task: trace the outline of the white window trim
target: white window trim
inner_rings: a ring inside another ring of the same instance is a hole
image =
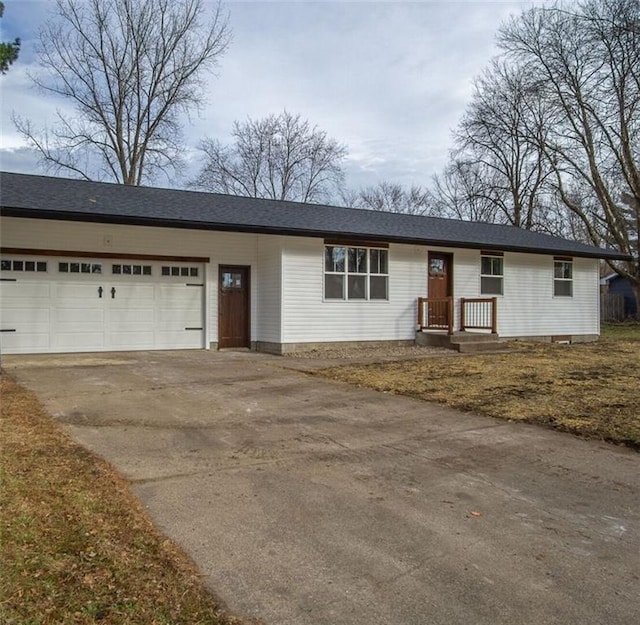
[[[322,258],[323,279],[322,284],[322,301],[328,303],[388,303],[390,299],[389,275],[389,266],[390,262],[389,253],[389,248],[361,245],[340,245],[324,244]],[[345,248],[345,268],[343,272],[335,271],[327,271],[325,266],[326,258],[326,247],[339,248]],[[363,273],[348,272],[348,249],[365,249],[367,252],[367,271]],[[336,275],[344,277],[343,286],[343,298],[326,298],[326,275]],[[365,284],[366,298],[354,298],[350,299],[348,296],[348,280],[349,276],[361,276],[365,277]],[[387,273],[371,273],[371,250],[386,252],[387,260]],[[386,298],[370,298],[370,278],[373,277],[385,277],[387,281],[386,286]]]
[[[479,290],[480,296],[495,297],[504,297],[505,271],[504,255],[500,254],[481,253],[480,258],[480,269]],[[482,273],[482,259],[484,258],[500,259],[502,266],[502,274],[486,274]],[[482,287],[482,278],[501,278],[501,288],[500,293],[484,293]]]
[[[573,298],[574,294],[574,264],[573,259],[554,259],[553,264],[553,269],[552,276],[553,280],[552,289],[553,289],[552,293],[554,298],[560,298],[562,299]],[[557,278],[555,275],[555,268],[558,263],[570,265],[571,269],[571,278]],[[556,282],[569,283],[571,286],[571,293],[568,295],[556,294]]]

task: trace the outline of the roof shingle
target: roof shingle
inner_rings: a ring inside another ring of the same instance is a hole
[[[0,172],[0,204],[4,215],[38,218],[246,232],[318,237],[355,238],[379,241],[439,246],[570,255],[595,258],[626,259],[624,254],[510,226],[310,204],[161,188],[141,187],[4,172]]]

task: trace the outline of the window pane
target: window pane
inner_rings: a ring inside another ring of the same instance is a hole
[[[429,276],[444,276],[445,272],[445,263],[444,259],[440,258],[430,258],[429,263]]]
[[[499,257],[481,256],[481,274],[484,275],[503,276],[503,259]]]
[[[115,274],[121,274],[122,272],[122,266],[118,264],[114,264],[113,266],[112,264],[112,273]]]
[[[132,271],[132,269],[131,265],[122,265],[122,273],[127,275],[131,275]]]
[[[502,277],[481,277],[481,293],[489,295],[501,295],[503,291],[502,289],[503,281]]]
[[[357,275],[348,275],[348,299],[366,299],[366,277]]]
[[[37,262],[37,271],[40,272],[46,272],[47,270],[47,263],[45,262]]]
[[[563,261],[556,261],[554,264],[554,277],[557,278],[572,279],[572,263]]]
[[[23,271],[24,263],[23,261],[13,261],[13,270],[16,271]]]
[[[380,250],[379,252],[380,264],[380,268],[379,273],[384,274],[388,274],[388,250]]]
[[[325,299],[344,299],[344,276],[338,275],[325,274]]]
[[[152,270],[151,266],[143,266],[143,275],[152,275]]]
[[[369,264],[371,273],[380,273],[379,268],[379,250],[372,249],[368,251],[370,255]]]
[[[26,261],[25,264],[25,271],[35,271],[35,261]]]
[[[367,273],[367,250],[364,248],[348,248],[348,271],[351,273]]]
[[[372,249],[370,252],[370,273],[377,274],[387,274],[387,250]]]
[[[0,270],[5,271],[10,271],[12,268],[11,260],[3,259],[0,263]]]
[[[325,271],[334,272],[345,272],[345,248],[341,247],[325,246]]]
[[[102,265],[98,263],[94,264],[92,264],[91,269],[91,273],[96,274],[101,274],[102,272]]]
[[[370,294],[369,292],[370,299],[382,299],[384,300],[388,298],[387,289],[388,280],[387,276],[371,276],[370,279]]]
[[[90,273],[91,271],[91,265],[88,263],[82,263],[81,266],[81,272],[84,273]]]
[[[571,280],[554,280],[554,296],[572,296],[572,284],[573,284]]]
[[[189,269],[189,273],[190,277],[197,277],[198,275],[198,268],[196,267],[192,267]]]
[[[70,268],[70,272],[75,273],[80,273],[80,263],[70,263],[69,268]]]

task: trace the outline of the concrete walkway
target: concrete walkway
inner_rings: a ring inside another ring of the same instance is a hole
[[[3,366],[36,394],[76,439],[113,463],[129,480],[159,527],[187,550],[204,573],[205,582],[231,612],[271,625],[435,625],[560,624],[627,625],[640,621],[640,455],[632,451],[531,426],[507,423],[328,381],[298,370],[313,368],[309,362],[241,352],[208,353],[203,351],[4,358]]]

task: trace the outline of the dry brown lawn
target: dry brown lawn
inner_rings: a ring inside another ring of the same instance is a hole
[[[155,530],[142,507],[132,495],[127,484],[108,465],[73,442],[44,411],[34,396],[3,375],[0,381],[2,412],[0,424],[0,537],[2,554],[0,560],[0,621],[3,625],[86,624],[93,623],[156,625],[180,624],[199,625],[229,625],[240,621],[225,617],[202,585],[197,572],[184,553]]]
[[[386,392],[407,395],[461,409],[504,419],[542,424],[579,435],[628,445],[640,450],[640,325],[606,327],[599,343],[567,345],[515,342],[509,344],[511,352],[465,356],[434,356],[420,360],[362,365],[347,365],[320,370],[320,375]]]

